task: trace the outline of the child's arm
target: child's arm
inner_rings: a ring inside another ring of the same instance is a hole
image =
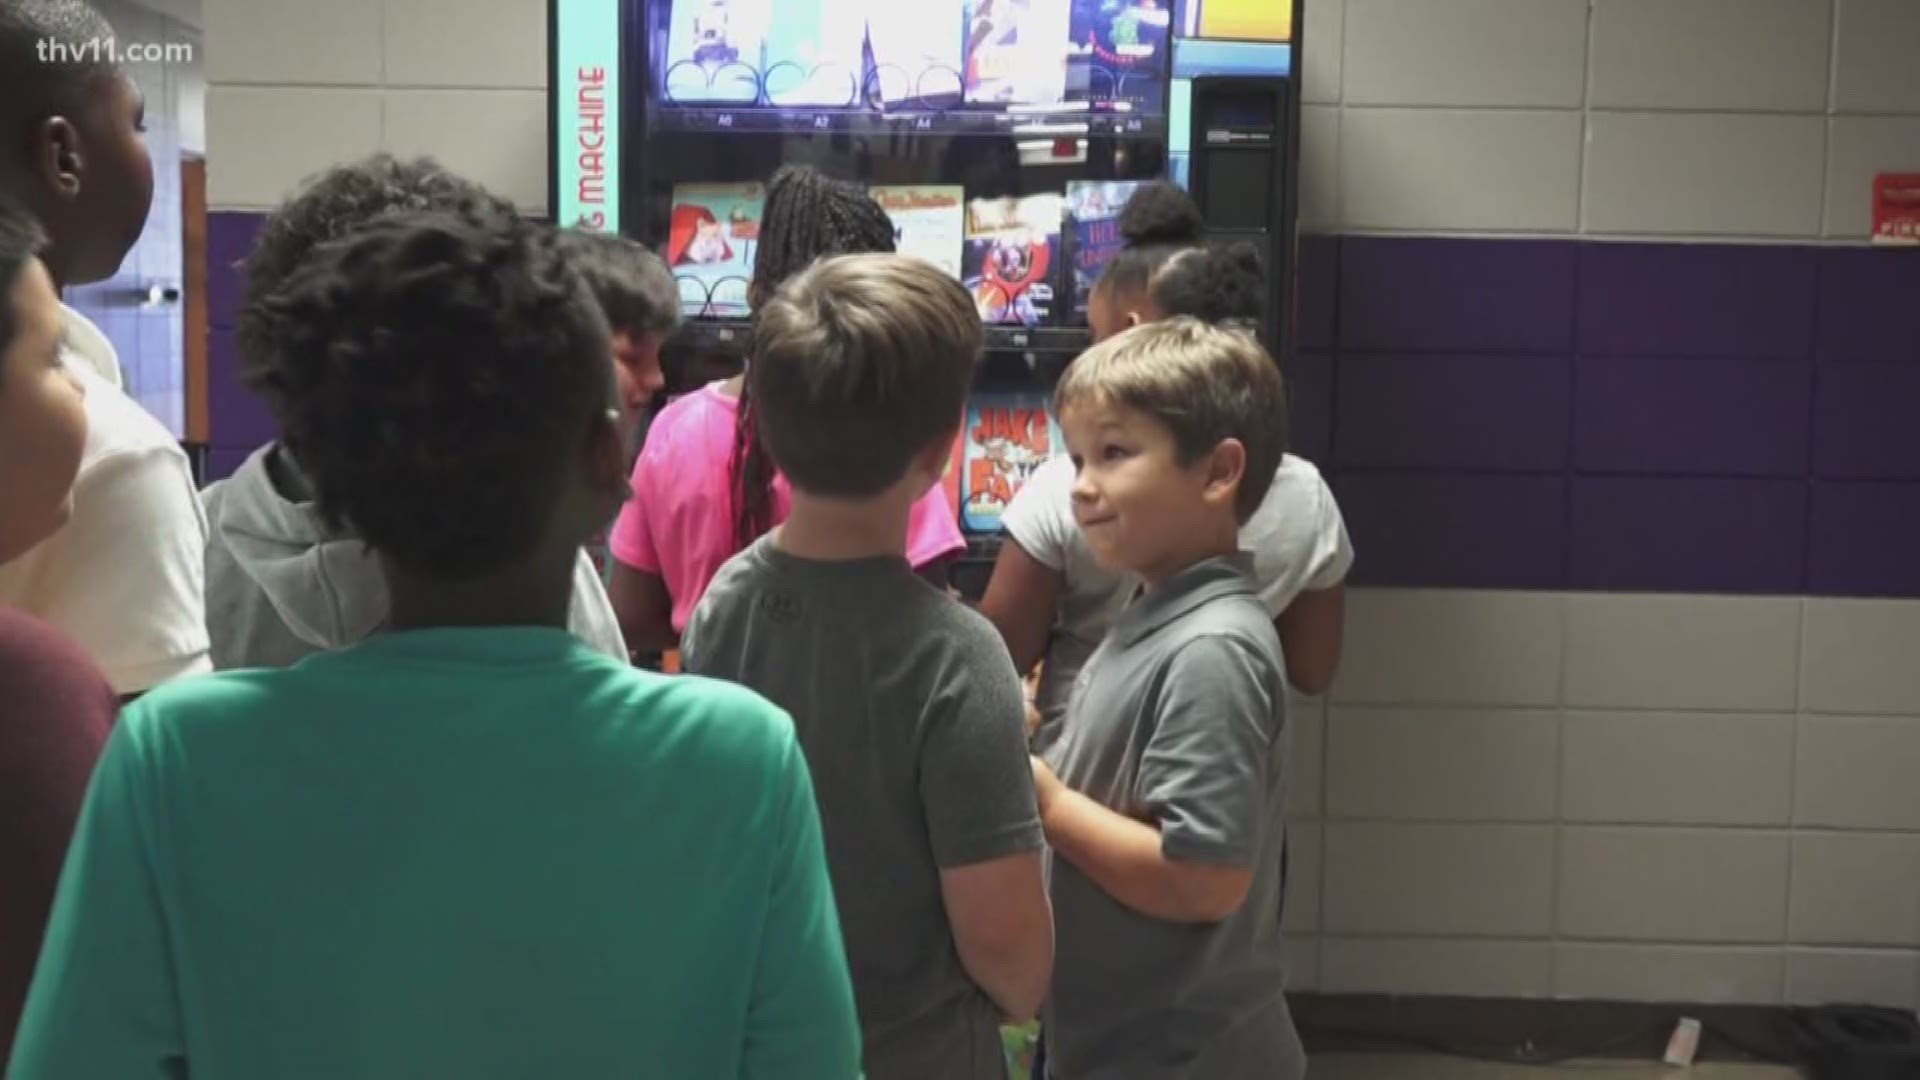
[[[1028,766],[1021,683],[997,637],[978,624],[950,637],[960,651],[949,661],[949,675],[934,690],[929,724],[921,753],[920,789],[928,835],[956,948],[970,977],[1007,1017],[1023,1021],[1037,1010],[1050,981],[1053,955],[1053,920],[1041,868],[1044,842]]]
[[[59,1080],[70,1077],[164,1078],[187,1075],[184,1035],[177,1007],[174,967],[154,869],[150,814],[155,801],[138,743],[150,720],[137,705],[122,717],[102,757],[76,829],[6,1075],[13,1080]]]
[[[1040,855],[1036,850],[941,872],[942,893],[959,956],[970,978],[995,1002],[1009,1022],[1022,1023],[1035,1015],[1044,999],[1051,976],[1053,957],[1053,928],[1051,910],[1046,894]]]
[[[661,575],[636,568],[616,558],[609,586],[609,595],[629,651],[635,654],[662,652],[678,647],[679,639],[671,623],[672,600]]]
[[[1326,589],[1302,592],[1280,615],[1275,624],[1282,643],[1289,681],[1294,688],[1309,696],[1321,696],[1329,690],[1339,667],[1343,649],[1345,605],[1345,587],[1343,583]]]
[[[1031,671],[1043,655],[1064,583],[1064,575],[1030,555],[1018,540],[1010,538],[1001,546],[989,584],[982,600],[980,610],[994,625],[1007,645],[1016,669],[1021,672]]]
[[[1176,860],[1164,854],[1161,833],[1154,826],[1123,816],[1064,786],[1037,757],[1032,764],[1048,841],[1059,856],[1067,859],[1115,899],[1150,917],[1177,923],[1215,923],[1229,917],[1243,903],[1251,887],[1253,872],[1245,866]]]
[[[1268,830],[1282,826],[1274,816],[1274,740],[1282,736],[1284,676],[1266,650],[1229,635],[1211,635],[1190,640],[1170,658],[1154,712],[1154,727],[1141,758],[1131,797],[1143,820],[1136,820],[1065,788],[1040,761],[1033,768],[1047,836],[1055,851],[1116,898],[1146,915],[1176,922],[1218,922],[1238,910],[1251,888],[1254,864]]]
[[[775,848],[777,864],[748,1013],[740,1073],[741,1080],[787,1080],[791,1078],[849,1080],[860,1075],[861,1037],[838,917],[827,867],[819,817],[808,771],[796,744],[787,748],[787,790]]]

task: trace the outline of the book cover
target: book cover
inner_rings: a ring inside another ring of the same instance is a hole
[[[971,103],[1045,105],[1062,103],[1066,97],[1070,20],[1069,0],[968,0],[964,82],[965,100]]]
[[[956,185],[881,185],[870,188],[871,195],[887,213],[894,226],[896,246],[899,253],[923,259],[937,266],[956,279],[961,278],[961,264],[966,232],[964,187]]]
[[[1167,0],[1072,0],[1068,79],[1068,99],[1089,102],[1096,108],[1114,108],[1155,116],[1164,111],[1164,78],[1171,47],[1172,14]]]
[[[1125,242],[1119,231],[1119,217],[1127,202],[1145,181],[1075,181],[1068,184],[1065,200],[1065,210],[1071,247],[1074,313],[1084,316],[1092,289],[1107,265],[1123,249]]]
[[[972,292],[983,321],[991,324],[1038,325],[1053,318],[1055,303],[1055,274],[1060,255],[1063,197],[1056,193],[1017,198],[972,200],[967,205],[965,250],[961,281]]]
[[[961,481],[961,522],[964,529],[976,532],[997,532],[1002,528],[1001,519],[1013,498],[1042,464],[1065,451],[1064,439],[1044,394],[992,394],[976,396],[969,404],[963,436],[963,471]]]
[[[765,198],[764,185],[757,183],[689,183],[675,186],[667,247],[664,255],[679,288],[684,317],[743,317],[749,314],[748,289]]]
[[[753,104],[760,95],[760,78],[772,17],[772,0],[674,0],[669,23],[665,61],[660,70],[665,99],[674,104]]]

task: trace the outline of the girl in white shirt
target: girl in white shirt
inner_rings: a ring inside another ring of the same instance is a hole
[[[1072,512],[1073,462],[1062,455],[1042,467],[1014,498],[1003,519],[1009,541],[1002,548],[980,610],[999,628],[1021,671],[1046,660],[1036,701],[1040,725],[1035,742],[1043,749],[1056,737],[1079,670],[1137,591],[1139,582],[1098,567]],[[1129,202],[1119,221],[1128,246],[1107,269],[1090,297],[1090,322],[1097,342],[1139,323],[1186,315],[1221,324],[1257,325],[1268,283],[1252,245],[1207,246],[1204,221],[1186,192],[1164,181],[1142,188]],[[1259,593],[1276,620],[1292,685],[1306,694],[1322,694],[1331,684],[1341,655],[1344,621],[1344,581],[1354,557],[1339,508],[1324,479],[1312,463],[1288,454],[1276,472],[1263,504],[1241,531],[1241,549],[1251,554]]]

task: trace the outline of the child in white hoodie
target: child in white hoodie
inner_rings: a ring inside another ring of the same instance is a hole
[[[202,494],[211,534],[206,553],[206,600],[213,666],[219,669],[287,667],[310,655],[358,643],[385,624],[390,603],[378,560],[358,536],[327,528],[318,513],[308,481],[284,446],[276,440],[253,454],[231,478],[211,486]],[[319,246],[387,216],[481,205],[510,210],[510,205],[428,159],[403,161],[381,154],[322,173],[270,216],[246,263],[248,296],[266,295],[278,287]],[[583,552],[577,562],[569,629],[594,650],[625,660],[628,653],[605,589],[592,561]],[[244,366],[255,371],[276,346],[269,328],[243,315],[237,331]],[[651,390],[658,388],[658,334],[669,326],[642,328],[653,347],[643,356],[619,356],[620,363],[652,368],[653,374],[633,377]],[[676,317],[670,278],[665,271],[668,320]]]

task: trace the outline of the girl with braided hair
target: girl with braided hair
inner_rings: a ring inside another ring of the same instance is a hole
[[[615,563],[610,593],[629,647],[639,656],[675,648],[687,621],[719,567],[786,518],[791,505],[790,490],[761,443],[744,375],[710,384],[669,404],[654,420],[632,475],[632,492],[609,539]],[[894,252],[896,232],[882,208],[859,186],[827,177],[808,166],[787,166],[769,182],[749,296],[756,311],[772,298],[782,284],[820,259],[834,255]],[[966,549],[953,510],[937,486],[915,505],[907,539],[907,558],[922,574],[943,587],[950,562]]]

